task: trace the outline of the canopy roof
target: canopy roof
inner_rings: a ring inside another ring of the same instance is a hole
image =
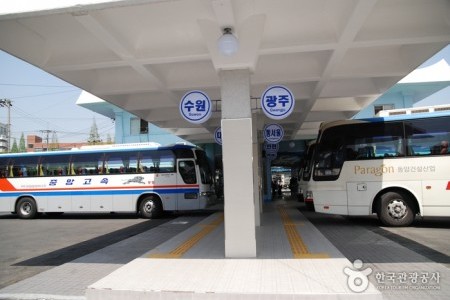
[[[228,0],[137,0],[131,1],[87,1],[92,4],[61,7],[32,8],[28,11],[20,11],[12,5],[2,4],[0,15],[0,46],[5,51],[35,65],[52,74],[183,138],[193,142],[213,141],[213,131],[220,125],[221,113],[219,70],[251,69],[251,104],[260,128],[271,121],[262,114],[258,100],[269,85],[284,85],[292,91],[296,100],[294,112],[287,118],[281,121],[287,138],[298,139],[314,135],[321,121],[351,117],[450,42],[450,2],[446,0],[342,0],[338,1],[318,0],[264,0],[250,1]],[[214,112],[210,120],[200,125],[189,124],[180,115],[178,106],[183,95],[190,90],[201,90],[207,93],[214,102]],[[219,53],[217,43],[224,27],[231,27],[240,43],[238,52],[229,58]],[[83,1],[53,1],[62,5],[67,2],[83,3]]]

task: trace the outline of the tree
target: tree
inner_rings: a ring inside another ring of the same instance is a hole
[[[88,139],[87,141],[89,145],[93,145],[101,143],[102,141],[100,138],[98,131],[97,124],[96,126],[95,116],[93,119],[93,123],[90,130],[90,134]]]
[[[19,151],[16,139],[15,137],[11,148],[11,153],[18,153]]]
[[[25,142],[24,133],[22,132],[19,143],[18,152],[26,152],[26,146]]]

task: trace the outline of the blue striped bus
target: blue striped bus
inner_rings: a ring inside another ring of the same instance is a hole
[[[144,218],[157,218],[164,211],[178,211],[203,209],[215,203],[213,179],[205,152],[198,147],[185,145],[159,146],[152,144],[124,144],[118,145],[83,147],[75,150],[8,154],[0,154],[0,212],[12,212],[24,219],[31,219],[41,213],[56,214],[67,212],[137,212]]]

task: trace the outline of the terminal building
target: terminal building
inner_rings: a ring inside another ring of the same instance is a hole
[[[264,146],[279,143],[279,152],[303,152],[307,140],[314,139],[322,122],[353,117],[371,104],[403,78],[450,43],[449,1],[409,0],[390,1],[382,0],[336,1],[316,0],[244,1],[222,0],[204,1],[192,0],[162,1],[68,1],[71,5],[57,7],[36,1],[25,8],[5,7],[0,18],[0,43],[4,50],[118,107],[131,115],[118,119],[144,137],[149,122],[191,143],[203,146],[212,158],[220,151],[224,182],[224,257],[229,258],[256,258],[258,253],[257,237],[270,180],[267,176],[271,161]],[[414,102],[414,93],[406,91],[403,95],[404,106]],[[379,104],[382,108],[399,108],[389,100]],[[434,92],[446,87],[437,83]]]

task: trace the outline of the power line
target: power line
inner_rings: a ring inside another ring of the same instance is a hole
[[[55,132],[56,131],[48,130],[39,130],[41,133],[46,134],[46,140],[47,150],[48,152],[49,144],[49,134],[53,132],[54,134]]]
[[[6,83],[0,83],[0,86],[9,86],[26,87],[34,87],[51,88],[68,88],[73,86],[63,85],[40,85],[24,84]]]
[[[12,104],[11,100],[9,99],[0,99],[0,107],[7,107],[8,111],[8,115],[7,130],[7,149],[8,153],[10,151],[11,139],[11,117],[10,112]]]
[[[10,97],[11,99],[15,99],[15,100],[19,99],[28,98],[33,98],[42,96],[46,96],[51,95],[60,94],[74,92],[78,92],[81,90],[77,89],[72,89],[72,90],[56,92],[48,93],[33,95],[26,96],[14,97]]]

